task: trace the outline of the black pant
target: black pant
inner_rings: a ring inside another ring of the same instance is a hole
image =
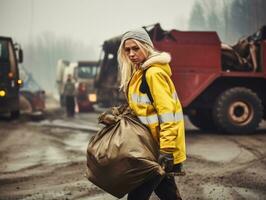
[[[68,116],[74,116],[75,112],[75,101],[74,96],[66,96],[66,111]]]
[[[174,177],[173,175],[166,175],[162,180],[160,176],[157,176],[151,179],[144,183],[140,186],[132,191],[128,194],[128,200],[148,200],[150,197],[153,191],[154,191],[157,196],[162,200],[182,200],[178,189],[175,182]]]

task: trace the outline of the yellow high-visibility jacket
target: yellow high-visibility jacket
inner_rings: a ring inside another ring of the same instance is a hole
[[[130,107],[135,113],[143,124],[145,124],[150,130],[153,136],[159,143],[161,151],[168,152],[173,152],[174,158],[174,163],[177,164],[183,162],[186,158],[185,135],[184,122],[182,108],[173,83],[170,77],[171,75],[171,69],[168,63],[169,63],[171,59],[169,54],[165,53],[160,53],[146,60],[140,69],[137,70],[133,75],[128,85],[128,102]],[[140,87],[142,80],[143,70],[146,70],[146,80],[150,90],[153,100],[152,104],[147,94],[141,92]]]

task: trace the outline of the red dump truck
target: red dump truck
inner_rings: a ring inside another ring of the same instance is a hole
[[[172,78],[185,113],[193,124],[198,127],[205,130],[219,130],[231,133],[242,133],[254,131],[262,120],[266,118],[266,33],[265,28],[232,46],[226,45],[226,49],[222,44],[216,32],[179,31],[175,30],[166,31],[161,28],[159,23],[150,27],[145,27],[151,38],[155,47],[159,50],[168,52],[172,55],[172,60],[170,64],[172,68]],[[121,38],[121,36],[115,38],[105,41],[103,45],[104,57],[100,67],[100,72],[96,80],[96,86],[98,89],[98,103],[107,106],[118,104],[125,98],[118,90],[119,81],[117,61],[117,51]]]

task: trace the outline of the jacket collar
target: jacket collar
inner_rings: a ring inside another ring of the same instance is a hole
[[[141,69],[144,70],[150,67],[151,65],[156,64],[166,64],[170,63],[171,59],[171,58],[170,54],[165,52],[160,52],[162,53],[157,53],[152,55],[142,64]]]

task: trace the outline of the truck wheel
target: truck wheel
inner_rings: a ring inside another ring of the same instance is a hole
[[[258,96],[251,90],[247,88],[240,87],[236,87],[225,91],[218,97],[214,105],[213,114],[214,121],[219,128],[224,131],[230,133],[246,133],[254,131],[258,126],[262,118],[263,112],[263,108],[262,103]]]
[[[197,109],[195,113],[191,114],[188,116],[191,123],[195,126],[201,129],[201,130],[210,131],[216,130],[216,127],[214,123],[212,118],[212,114],[211,110],[209,110]]]

